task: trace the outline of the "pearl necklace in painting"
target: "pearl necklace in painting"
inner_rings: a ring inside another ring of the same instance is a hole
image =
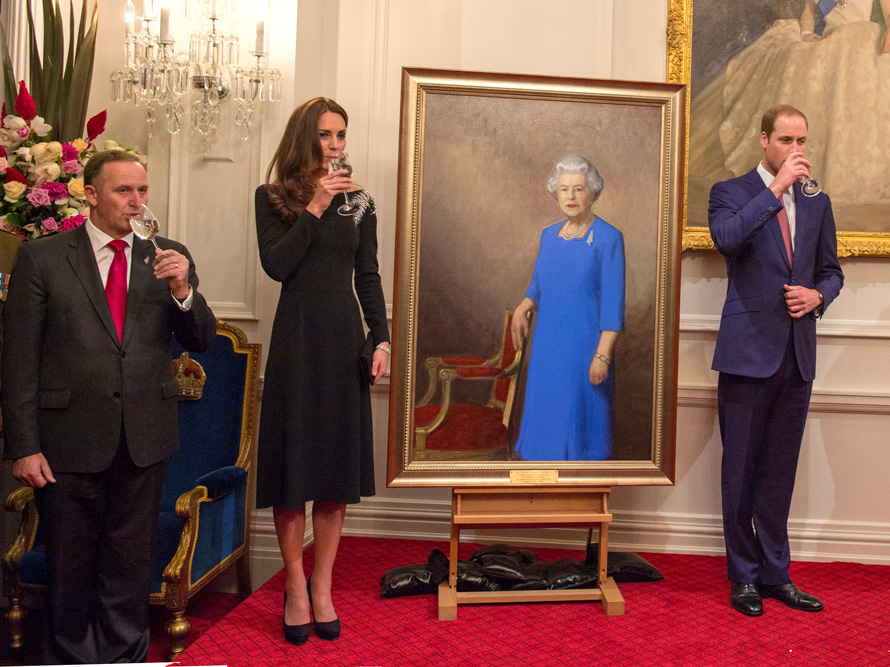
[[[562,237],[567,240],[571,240],[577,237],[581,232],[592,220],[594,216],[582,223],[576,228],[574,232],[568,232],[569,221],[567,220],[562,230]]]

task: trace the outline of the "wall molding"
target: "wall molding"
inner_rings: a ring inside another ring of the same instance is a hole
[[[885,415],[890,414],[890,391],[884,393],[814,389],[812,393],[809,409],[811,413],[835,413],[869,415]],[[681,384],[678,389],[678,406],[683,407],[712,408],[716,411],[717,401],[717,385],[703,385]]]
[[[874,339],[890,339],[890,322],[875,320],[824,319],[820,321],[817,327],[817,337],[826,337],[857,338]],[[719,329],[720,315],[680,314],[680,332],[711,332],[716,333]]]
[[[613,521],[608,529],[611,550],[724,556],[722,517],[718,515],[666,514],[647,512],[622,511],[613,507]],[[847,522],[791,519],[788,524],[791,547],[795,560],[814,561],[841,561],[890,565],[890,523]],[[369,498],[347,512],[344,534],[365,537],[429,540],[447,543],[450,533],[450,500],[432,500]],[[535,547],[582,549],[586,536],[586,529],[547,528],[533,531],[480,529],[461,531],[462,541],[484,543],[508,542],[512,544]]]

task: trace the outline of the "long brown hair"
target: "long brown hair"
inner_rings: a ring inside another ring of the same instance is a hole
[[[267,191],[271,202],[278,216],[288,222],[294,222],[312,199],[316,188],[315,174],[324,158],[318,137],[318,125],[320,117],[327,112],[340,114],[348,126],[347,112],[331,98],[315,97],[304,102],[295,108],[289,120],[282,138],[266,174]],[[273,169],[276,177],[272,181]]]

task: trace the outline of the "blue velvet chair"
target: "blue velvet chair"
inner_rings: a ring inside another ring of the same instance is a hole
[[[250,474],[257,407],[257,384],[261,345],[248,343],[242,331],[218,320],[216,340],[205,353],[187,355],[174,341],[174,365],[179,367],[180,391],[179,417],[180,449],[167,463],[154,558],[150,604],[163,605],[172,613],[165,630],[171,642],[171,660],[183,650],[183,642],[190,629],[185,613],[189,599],[220,573],[235,563],[239,593],[243,599],[251,593],[248,558],[249,496]],[[44,591],[46,576],[44,546],[32,490],[23,486],[8,496],[6,510],[22,512],[20,531],[2,561],[4,594],[10,600],[6,616],[13,648],[22,646],[22,622],[26,613],[23,603],[24,594]]]

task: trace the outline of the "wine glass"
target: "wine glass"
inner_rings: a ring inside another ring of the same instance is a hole
[[[140,205],[139,211],[133,214],[130,218],[130,225],[135,235],[142,240],[150,240],[158,251],[161,250],[155,239],[160,230],[159,222],[156,217],[146,205]],[[159,262],[160,257],[156,257],[152,264]]]
[[[801,189],[803,194],[808,197],[813,197],[821,192],[821,186],[817,180],[813,177],[809,176],[806,181],[802,184]]]
[[[345,152],[331,158],[328,168],[328,172],[331,173],[338,170],[347,170],[347,177],[351,178],[353,171],[352,166],[347,162],[348,157]],[[338,213],[343,216],[351,215],[357,208],[355,204],[349,202],[348,192],[344,190],[344,197],[345,203],[338,208]]]

